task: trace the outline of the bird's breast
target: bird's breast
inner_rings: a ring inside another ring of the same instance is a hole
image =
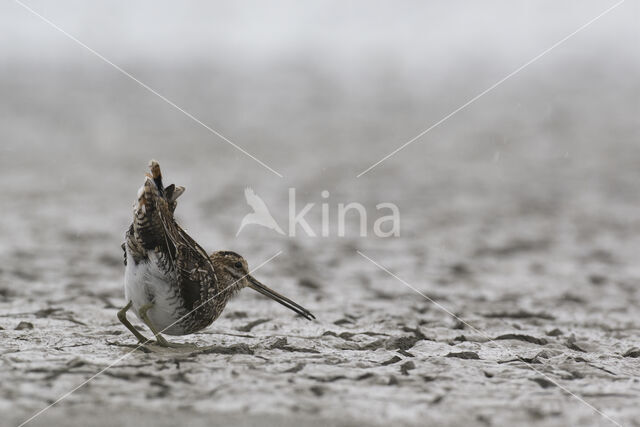
[[[132,308],[135,314],[140,318],[139,311],[142,306],[149,304],[153,304],[147,313],[154,326],[163,333],[171,335],[180,335],[187,333],[183,326],[185,318],[188,313],[179,292],[175,271],[168,267],[163,258],[154,251],[149,251],[146,259],[136,264],[129,253],[127,257],[127,265],[125,271],[125,298],[132,303]]]

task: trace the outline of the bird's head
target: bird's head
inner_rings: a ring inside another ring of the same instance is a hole
[[[214,266],[217,277],[223,289],[227,288],[237,290],[247,287],[251,288],[289,308],[309,320],[315,319],[314,315],[306,309],[288,298],[276,292],[260,282],[251,275],[246,260],[240,255],[231,251],[215,251],[210,257]]]

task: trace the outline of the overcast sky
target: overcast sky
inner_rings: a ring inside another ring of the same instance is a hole
[[[486,57],[492,60],[527,60],[591,20],[617,1],[567,1],[400,1],[373,2],[367,1],[319,1],[309,2],[287,1],[238,1],[217,2],[195,1],[166,2],[152,1],[112,1],[106,2],[25,0],[26,4],[114,62],[149,61],[156,62],[205,61],[276,61],[282,58],[307,56],[320,61],[337,61],[376,57],[395,57],[407,64],[440,61],[445,62],[471,56]],[[87,53],[63,35],[13,1],[5,0],[0,6],[0,56],[4,60],[74,61],[86,58]],[[563,47],[565,54],[597,54],[599,49],[619,50],[622,55],[639,57],[640,29],[640,4],[632,0],[628,0],[620,6],[592,24]]]

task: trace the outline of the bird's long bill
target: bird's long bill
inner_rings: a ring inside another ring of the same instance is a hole
[[[251,276],[248,277],[251,288],[272,299],[276,301],[299,314],[309,320],[315,319],[315,316],[308,310],[296,303],[290,299],[280,294],[264,285]]]

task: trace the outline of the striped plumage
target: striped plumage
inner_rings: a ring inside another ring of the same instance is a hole
[[[165,342],[159,334],[180,335],[190,334],[209,326],[220,314],[231,297],[243,287],[248,286],[272,298],[309,319],[313,318],[312,314],[292,301],[261,284],[249,274],[247,263],[240,255],[230,251],[214,252],[210,257],[176,222],[173,215],[176,207],[176,199],[183,193],[184,188],[171,185],[164,189],[159,164],[153,160],[150,164],[151,169],[138,193],[134,208],[133,221],[126,233],[125,243],[122,245],[125,253],[125,297],[128,305],[118,313],[120,320],[142,341],[144,337],[136,332],[126,318],[126,310],[131,309],[158,337],[158,343]]]

